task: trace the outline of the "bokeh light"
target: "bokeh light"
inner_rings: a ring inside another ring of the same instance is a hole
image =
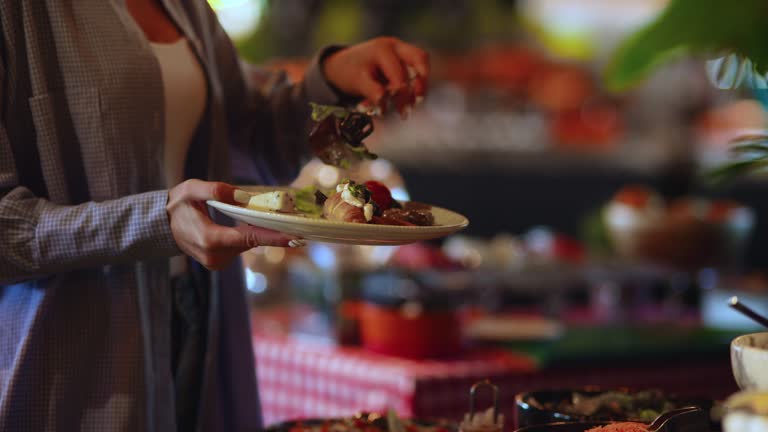
[[[238,39],[246,36],[252,33],[257,27],[259,23],[266,5],[264,0],[208,0],[210,5],[216,12],[220,22],[230,37],[234,39]]]

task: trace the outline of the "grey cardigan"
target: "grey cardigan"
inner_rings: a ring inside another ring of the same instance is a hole
[[[170,353],[168,258],[180,253],[172,237],[165,208],[167,193],[162,171],[163,115],[163,85],[158,65],[145,37],[126,11],[123,0],[0,0],[0,285],[0,431],[175,431]],[[333,104],[338,97],[323,79],[316,62],[300,85],[289,85],[282,74],[242,68],[235,51],[205,0],[163,0],[164,6],[194,48],[208,79],[208,107],[188,153],[186,172],[189,177],[230,180],[235,159],[244,178],[263,183],[290,182],[308,156],[306,140],[307,100]],[[213,274],[203,403],[198,423],[201,430],[250,431],[261,426],[245,290],[233,264],[231,271]]]

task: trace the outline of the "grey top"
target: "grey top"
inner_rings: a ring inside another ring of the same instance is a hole
[[[0,282],[0,431],[175,431],[170,355],[168,258],[180,253],[171,235],[166,210],[167,193],[162,167],[164,132],[163,89],[159,66],[146,38],[125,9],[124,0],[0,0]],[[186,164],[186,177],[229,181],[235,159],[242,179],[266,184],[290,182],[309,155],[305,139],[309,100],[333,104],[337,98],[314,62],[301,85],[288,85],[284,74],[242,67],[233,47],[205,0],[162,0],[163,5],[195,49],[207,78],[209,95],[205,114],[190,147]],[[246,298],[236,263],[228,271],[213,273],[203,401],[198,424],[202,430],[251,431],[261,426]]]

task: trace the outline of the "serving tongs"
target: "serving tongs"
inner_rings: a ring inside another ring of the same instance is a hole
[[[655,419],[648,427],[648,432],[705,432],[709,431],[709,420],[705,412],[701,408],[690,406],[664,412]]]
[[[499,413],[498,387],[486,379],[473,385],[470,390],[470,405],[469,413],[465,415],[464,421],[461,422],[460,429],[461,432],[466,432],[481,431],[485,432],[500,431],[503,429],[503,417]],[[492,393],[493,405],[491,424],[486,423],[482,424],[474,420],[477,414],[476,409],[476,397],[479,390],[484,387],[490,389]]]

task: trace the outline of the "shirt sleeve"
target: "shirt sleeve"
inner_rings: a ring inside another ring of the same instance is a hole
[[[311,126],[309,101],[324,104],[338,104],[345,98],[329,84],[323,75],[321,65],[323,58],[341,47],[331,46],[320,51],[312,61],[301,83],[290,83],[283,71],[273,71],[247,64],[241,61],[231,41],[219,23],[213,11],[208,7],[210,31],[214,46],[214,61],[221,85],[228,119],[234,161],[249,159],[248,168],[257,171],[257,177],[265,183],[286,184],[293,180],[311,156],[307,138]]]
[[[97,266],[172,256],[180,253],[172,236],[166,209],[167,191],[156,191],[103,202],[89,202],[78,205],[58,205],[36,196],[27,188],[19,184],[17,167],[13,155],[13,148],[4,120],[0,117],[0,246],[0,285],[38,278],[53,274]],[[0,113],[5,112],[3,91],[5,80],[3,65],[0,61]]]

